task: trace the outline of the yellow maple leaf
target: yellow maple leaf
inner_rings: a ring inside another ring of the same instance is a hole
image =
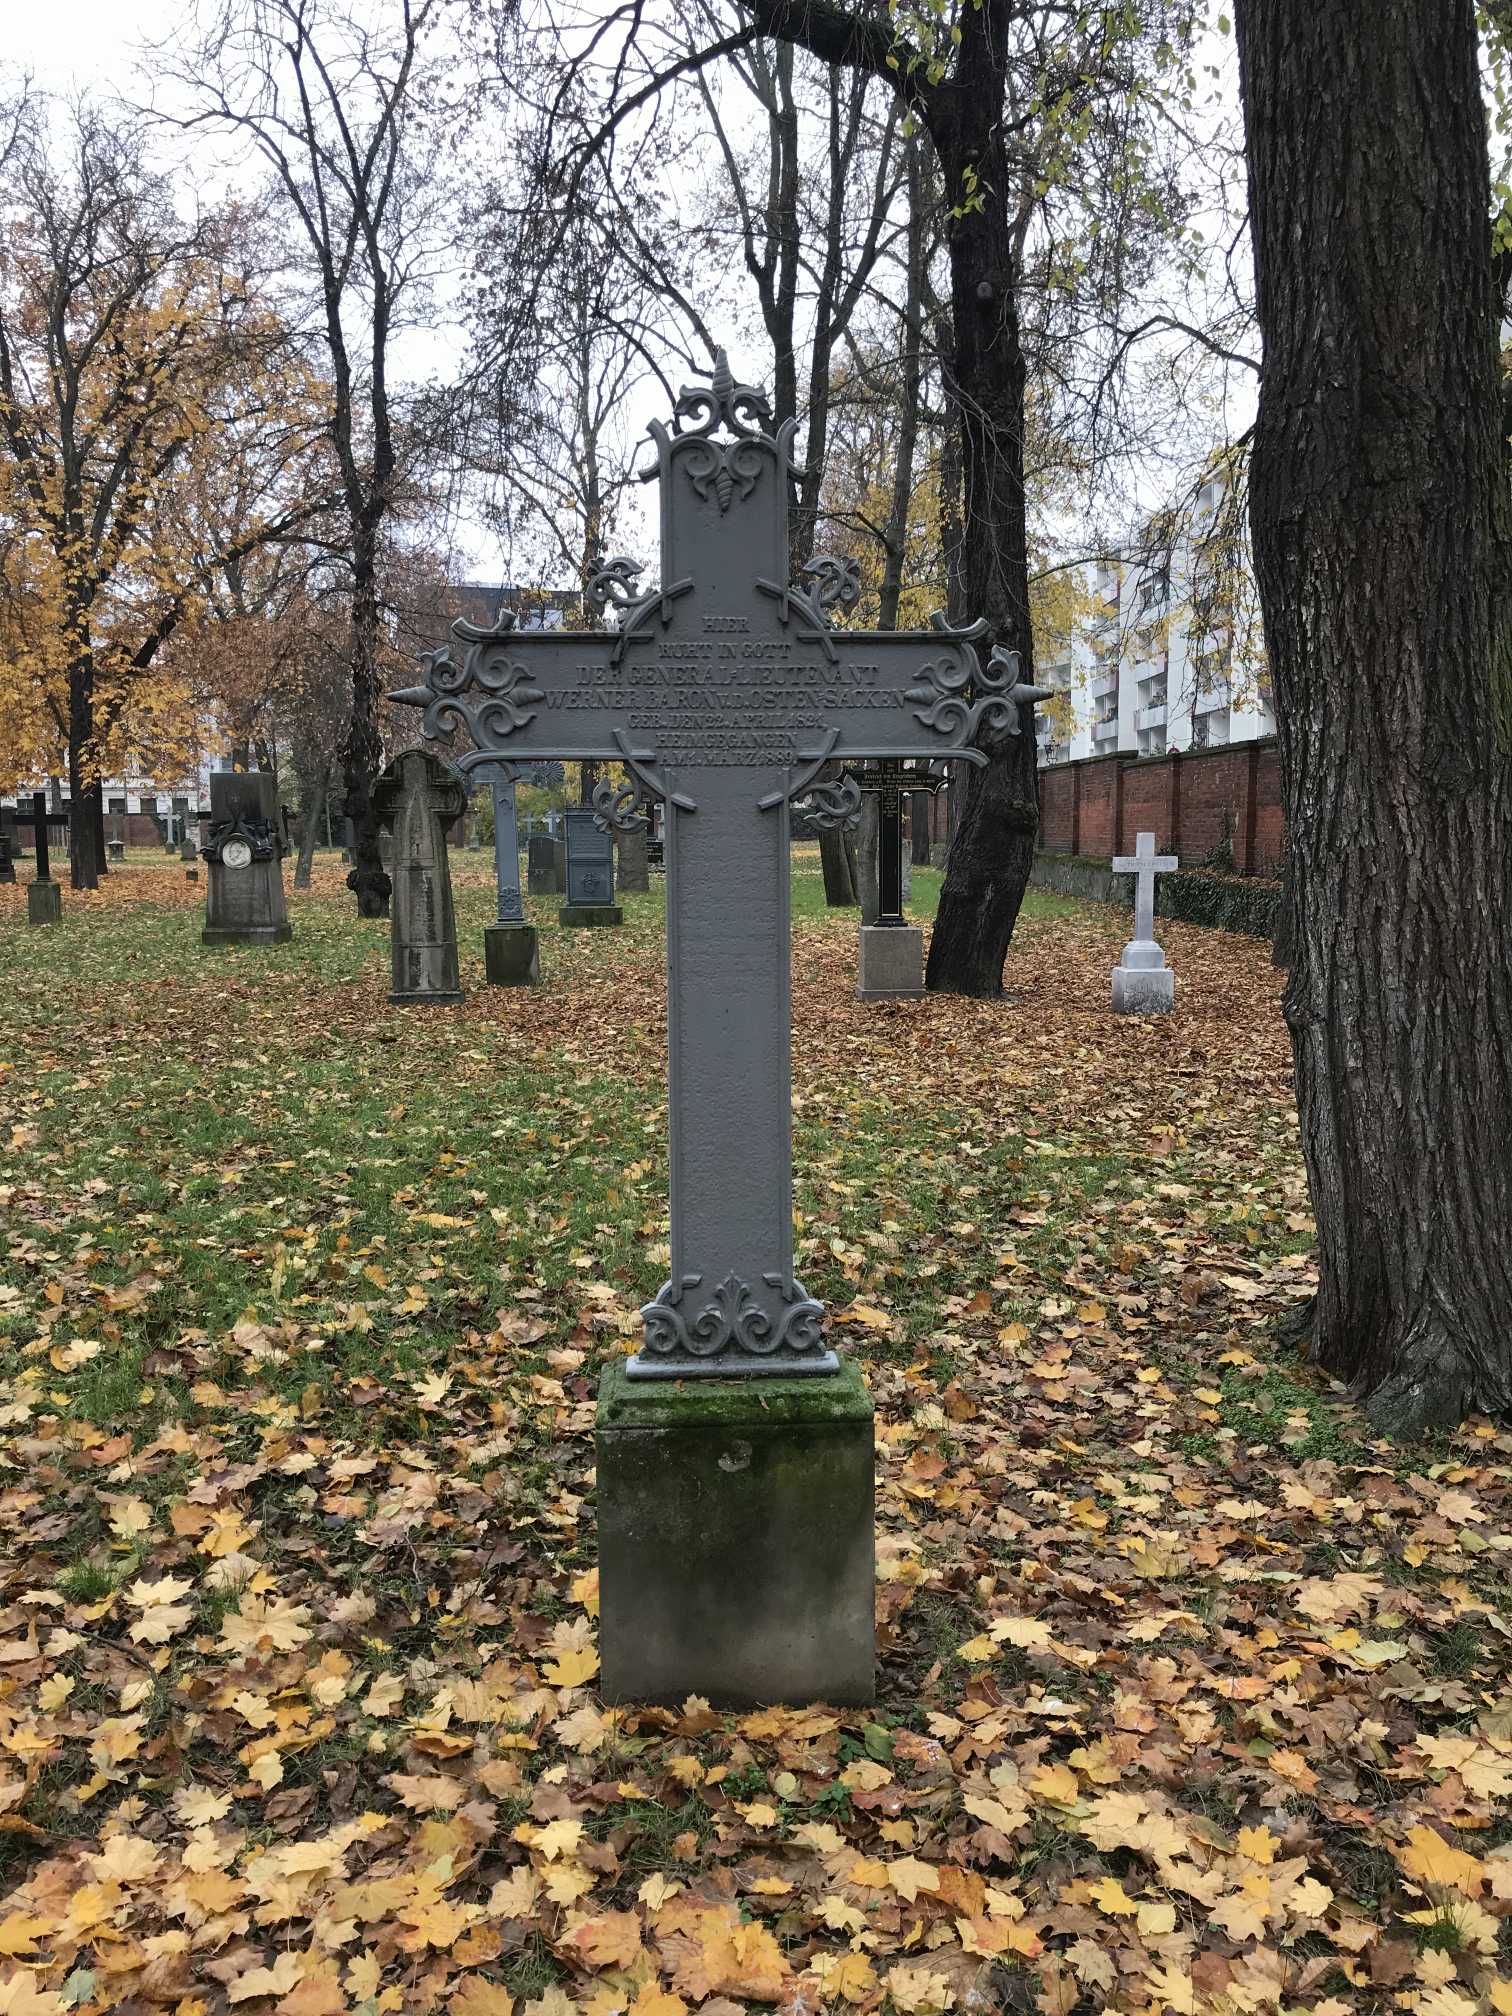
[[[45,1917],[15,1913],[0,1921],[0,1956],[19,1957],[36,1951],[40,1941],[48,1937],[55,1929],[56,1921]]]
[[[544,1678],[553,1686],[572,1687],[583,1684],[599,1671],[599,1655],[593,1647],[566,1649],[543,1669]]]
[[[504,1987],[477,1974],[465,1976],[449,1993],[448,2008],[451,2016],[512,2016],[515,2000]]]
[[[1051,1647],[1052,1639],[1050,1629],[1041,1619],[1028,1617],[997,1618],[990,1626],[990,1635],[998,1643],[1006,1642],[1020,1649],[1045,1649]]]
[[[641,1924],[636,1912],[611,1910],[586,1919],[574,1928],[568,1941],[593,1968],[631,1968],[641,1956]]]
[[[858,1302],[837,1313],[841,1320],[855,1322],[867,1328],[881,1332],[890,1332],[893,1320],[887,1313],[872,1305]]]
[[[653,1982],[648,1982],[642,1988],[635,2001],[630,2007],[629,2016],[687,2016],[687,2005],[680,1996],[661,1989]]]
[[[979,1635],[957,1647],[957,1656],[969,1663],[986,1663],[998,1657],[998,1649],[989,1636]]]
[[[242,1551],[253,1539],[253,1530],[245,1523],[242,1513],[234,1507],[212,1509],[209,1528],[198,1549],[215,1559]]]
[[[871,1999],[877,1987],[877,1977],[871,1959],[865,1953],[848,1952],[835,1958],[821,1972],[816,1962],[815,1971],[819,1973],[826,1997],[838,1996],[846,2000],[858,2004]]]
[[[101,1851],[85,1858],[98,1882],[118,1882],[124,1886],[143,1881],[155,1872],[161,1860],[161,1852],[155,1844],[142,1838],[122,1833],[111,1836],[103,1845]]]
[[[1076,1775],[1066,1764],[1042,1764],[1036,1768],[1029,1780],[1029,1791],[1033,1797],[1047,1803],[1072,1806],[1079,1799],[1080,1789]]]
[[[887,1867],[887,1880],[895,1892],[910,1902],[915,1901],[921,1891],[938,1892],[940,1885],[939,1870],[934,1866],[910,1856],[893,1861]]]
[[[526,1838],[549,1860],[569,1857],[575,1854],[583,1834],[583,1824],[578,1820],[559,1818],[534,1831]]]
[[[267,1996],[287,1996],[301,1982],[304,1973],[305,1955],[283,1952],[278,1955],[273,1965],[249,1969],[230,1983],[227,1989],[228,1999],[234,2003]]]
[[[1417,1882],[1455,1889],[1468,1896],[1478,1896],[1485,1873],[1483,1863],[1453,1847],[1435,1830],[1423,1824],[1410,1829],[1404,1847],[1397,1852],[1397,1858],[1406,1874]]]
[[[1237,1837],[1238,1850],[1241,1855],[1258,1864],[1269,1865],[1274,1861],[1278,1840],[1267,1826],[1260,1826],[1240,1828]]]
[[[887,1867],[882,1861],[858,1856],[845,1872],[844,1880],[852,1886],[880,1890],[889,1887],[890,1878]]]
[[[253,1595],[244,1596],[240,1609],[227,1614],[221,1626],[221,1644],[232,1653],[249,1654],[264,1650],[291,1651],[308,1642],[312,1634],[308,1627],[311,1614],[306,1606],[293,1604],[282,1598],[269,1599]]]
[[[1113,1917],[1136,1916],[1139,1909],[1138,1904],[1128,1896],[1120,1882],[1111,1875],[1089,1887],[1091,1899],[1105,1915]]]
[[[792,1973],[772,1933],[758,1923],[730,1925],[721,1923],[703,1945],[702,1958],[711,1994],[742,1995],[756,2000],[775,2001],[781,1996]]]

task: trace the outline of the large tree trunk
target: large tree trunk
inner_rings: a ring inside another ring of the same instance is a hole
[[[293,886],[302,890],[311,887],[313,858],[319,834],[320,822],[325,811],[330,775],[330,762],[324,762],[312,771],[300,773],[301,810],[297,857]]]
[[[1283,1001],[1294,1048],[1302,1136],[1319,1236],[1320,1287],[1309,1325],[1313,1355],[1364,1398],[1379,1424],[1402,1432],[1512,1405],[1512,957],[1512,770],[1505,749],[1512,703],[1512,544],[1488,224],[1489,179],[1472,0],[1240,0],[1237,12],[1264,365],[1251,475],[1254,544],[1275,692],[1288,829],[1290,972]]]
[[[95,825],[89,787],[85,781],[93,732],[93,667],[86,661],[75,661],[70,668],[67,761],[69,785],[68,849],[71,887],[76,890],[97,889],[104,848],[97,849]]]
[[[382,760],[382,739],[376,715],[381,685],[378,661],[380,615],[377,595],[376,528],[358,524],[354,541],[354,574],[351,649],[352,706],[340,752],[346,784],[344,810],[350,822],[353,865],[346,884],[356,893],[359,917],[385,918],[392,886],[382,860],[379,822],[373,804],[373,790]]]
[[[986,616],[994,643],[1019,653],[1025,684],[1033,680],[1033,647],[1029,613],[1023,453],[1025,366],[1016,300],[1017,277],[1007,204],[1011,178],[1001,126],[1007,0],[983,0],[979,8],[963,12],[959,88],[930,123],[950,204],[960,205],[969,170],[982,193],[982,205],[951,216],[948,233],[953,351],[944,359],[948,397],[960,427],[963,484],[962,599],[971,617]],[[1032,867],[1037,828],[1036,751],[1030,709],[1020,708],[1016,734],[998,732],[978,740],[989,761],[963,794],[930,947],[926,981],[929,988],[986,997],[1001,994],[1003,964]]]

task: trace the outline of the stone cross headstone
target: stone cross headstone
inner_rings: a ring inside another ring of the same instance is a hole
[[[850,772],[863,795],[871,797],[877,806],[877,905],[874,920],[866,920],[867,892],[863,891],[863,921],[859,936],[858,995],[867,999],[919,997],[925,992],[923,930],[907,924],[903,911],[905,869],[903,816],[909,793],[941,789],[945,778],[891,758],[863,770]],[[1042,697],[1040,689],[1034,689],[1034,697]]]
[[[396,1004],[461,1002],[463,995],[460,983],[455,920],[446,831],[466,808],[466,784],[454,768],[426,750],[410,749],[393,758],[376,781],[372,802],[381,827],[393,836],[391,917],[392,985],[390,1000]]]
[[[508,611],[488,630],[459,620],[449,645],[428,656],[423,684],[393,697],[424,708],[427,737],[463,731],[484,758],[550,756],[621,763],[666,808],[671,1279],[644,1308],[641,1349],[600,1382],[597,1457],[602,1687],[608,1699],[868,1701],[874,1687],[871,1403],[854,1365],[842,1367],[822,1335],[822,1309],[793,1273],[789,1050],[789,805],[830,761],[875,756],[985,760],[972,745],[982,727],[1019,730],[1018,661],[998,651],[983,665],[976,649],[988,626],[881,633],[831,628],[831,610],[855,605],[855,570],[827,560],[788,580],[788,503],[796,422],[773,430],[763,394],[734,382],[721,354],[710,383],[683,391],[671,426],[652,422],[660,494],[661,586],[638,594],[636,563],[614,559],[589,586],[590,600],[619,619],[607,632],[522,632]]]
[[[561,887],[557,866],[557,844],[549,832],[530,835],[527,844],[527,884],[530,895],[548,895],[565,893]]]
[[[209,830],[201,855],[208,867],[207,910],[202,942],[207,945],[284,943],[294,936],[288,920],[282,874],[283,838],[277,798],[277,779],[271,772],[211,772],[211,804]],[[187,835],[186,813],[179,821]]]
[[[28,824],[32,827],[35,861],[35,877],[28,887],[28,923],[34,925],[46,925],[62,922],[62,888],[50,875],[49,827],[56,826],[67,829],[71,815],[67,809],[48,811],[45,791],[33,793],[30,813],[18,809],[15,815],[16,825]]]
[[[562,926],[613,926],[622,923],[623,911],[614,901],[614,844],[611,829],[598,812],[587,808],[571,808],[566,814],[566,901],[558,913]]]
[[[500,762],[475,768],[471,781],[491,784],[497,888],[497,921],[485,928],[485,975],[489,985],[530,985],[539,982],[538,933],[526,922],[520,880],[520,855],[516,808],[516,769],[511,764]]]
[[[1119,963],[1112,972],[1112,1007],[1117,1013],[1146,1014],[1171,1012],[1174,1004],[1174,978],[1154,937],[1155,877],[1178,869],[1177,856],[1156,856],[1154,835],[1148,831],[1137,834],[1135,855],[1112,858],[1112,872],[1136,876],[1134,938],[1124,947]]]

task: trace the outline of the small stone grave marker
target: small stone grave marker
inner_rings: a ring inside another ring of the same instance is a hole
[[[278,812],[276,777],[271,772],[211,772],[211,803],[209,832],[201,855],[208,867],[207,911],[201,940],[205,945],[282,943],[291,940],[294,931],[288,920],[282,876],[283,837]],[[182,815],[182,826],[187,837],[187,814]]]
[[[382,829],[393,836],[391,901],[392,1003],[460,1003],[462,999],[446,830],[466,809],[466,785],[454,768],[426,750],[410,749],[392,759],[374,786],[373,804]]]
[[[611,828],[596,811],[575,807],[566,812],[566,902],[559,911],[559,922],[564,926],[615,926],[623,921],[623,909],[614,903],[614,846]]]
[[[1135,855],[1116,857],[1110,862],[1112,872],[1136,876],[1134,937],[1126,945],[1112,975],[1112,1007],[1116,1013],[1137,1014],[1169,1013],[1174,1006],[1174,978],[1154,937],[1155,876],[1176,871],[1179,864],[1176,856],[1156,856],[1154,833],[1141,832],[1137,835]]]

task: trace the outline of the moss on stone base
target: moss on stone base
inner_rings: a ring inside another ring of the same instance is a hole
[[[838,1371],[827,1375],[763,1376],[759,1378],[728,1378],[699,1374],[683,1380],[629,1380],[623,1359],[610,1365],[601,1376],[598,1398],[598,1426],[685,1428],[701,1424],[722,1428],[739,1424],[759,1428],[871,1418],[872,1402],[858,1363],[843,1358]]]

